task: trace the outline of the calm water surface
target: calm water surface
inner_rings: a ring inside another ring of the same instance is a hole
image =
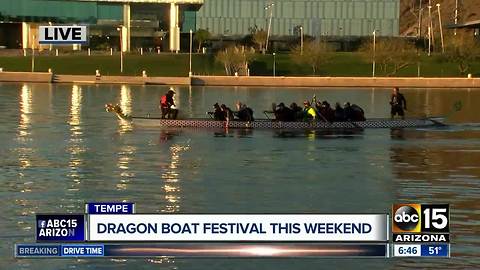
[[[384,129],[345,134],[314,133],[310,132],[286,133],[264,130],[223,132],[219,130],[180,130],[136,129],[118,120],[102,108],[106,102],[119,103],[126,112],[138,115],[158,115],[158,99],[168,88],[156,86],[114,86],[23,84],[0,84],[0,198],[2,209],[0,213],[0,269],[293,269],[325,268],[330,269],[410,269],[415,267],[460,269],[480,267],[480,124],[480,90],[403,90],[409,102],[409,116],[442,115],[451,114],[450,121],[453,125],[447,128],[394,130]],[[326,259],[178,259],[174,258],[127,260],[19,260],[13,258],[13,243],[34,241],[34,213],[82,212],[84,201],[127,200],[137,202],[138,212],[169,213],[281,213],[388,212],[392,203],[405,202],[451,203],[452,256],[456,257],[449,260],[377,259],[340,260]],[[177,91],[177,103],[185,117],[202,117],[216,101],[233,106],[235,100],[245,101],[258,112],[269,109],[271,102],[300,102],[316,93],[317,97],[333,102],[350,100],[364,107],[368,117],[388,117],[389,90],[385,89],[197,88],[180,87]],[[462,111],[451,115],[453,103],[459,99],[463,104]]]

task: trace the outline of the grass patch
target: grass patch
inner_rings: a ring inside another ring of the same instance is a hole
[[[172,54],[124,55],[124,72],[120,74],[120,56],[117,54],[112,56],[108,55],[94,56],[81,55],[51,56],[35,56],[35,71],[41,71],[45,72],[51,67],[56,74],[89,75],[94,75],[97,68],[104,75],[141,75],[144,69],[149,76],[170,76],[179,77],[188,75],[189,63],[189,54]],[[351,52],[337,52],[330,62],[321,67],[316,76],[349,76],[368,77],[372,75],[372,64],[362,59],[359,53]],[[423,56],[420,60],[420,77],[461,77],[456,64],[440,61],[438,57]],[[276,76],[314,76],[311,67],[296,65],[289,54],[276,54]],[[194,74],[201,75],[225,75],[222,64],[217,62],[213,55],[194,54],[192,60],[192,69]],[[31,56],[5,56],[0,58],[0,66],[6,71],[31,71]],[[258,54],[250,65],[251,75],[259,75],[269,76],[273,75],[273,56]],[[416,77],[418,72],[418,64],[413,64],[397,72],[396,76]],[[475,63],[472,67],[470,73],[480,76],[480,63]],[[376,76],[385,76],[388,75],[381,71],[380,66],[377,65]]]

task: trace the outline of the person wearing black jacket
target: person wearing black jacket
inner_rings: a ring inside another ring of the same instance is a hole
[[[235,114],[238,118],[238,120],[243,121],[250,121],[248,122],[254,121],[253,112],[253,110],[245,104],[240,103],[242,102],[238,102],[236,103],[237,111]]]
[[[226,121],[225,114],[222,110],[219,104],[217,103],[213,104],[214,112],[210,112],[210,114],[214,114],[213,115],[214,120],[221,121]]]
[[[407,103],[405,97],[399,92],[399,88],[394,86],[392,95],[390,100],[391,110],[391,118],[393,119],[395,115],[399,115],[402,119],[405,119],[405,115],[404,110],[407,110]]]

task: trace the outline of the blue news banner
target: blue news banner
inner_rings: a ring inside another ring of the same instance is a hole
[[[168,241],[160,238],[157,242],[147,241],[143,243],[127,243],[121,240],[116,244],[97,242],[85,242],[91,240],[91,234],[87,240],[87,216],[90,224],[92,218],[101,215],[124,215],[123,219],[135,213],[135,204],[126,202],[98,202],[94,203],[87,203],[85,207],[85,214],[36,214],[36,237],[37,243],[15,245],[15,256],[20,258],[43,257],[151,257],[164,256],[187,257],[346,257],[355,257],[362,256],[387,258],[389,246],[385,237],[385,231],[386,216],[378,215],[372,215],[364,216],[352,215],[351,219],[371,220],[369,226],[376,226],[375,234],[369,230],[366,239],[379,237],[383,239],[375,241],[358,241],[363,243],[327,243],[317,240],[309,243],[293,241],[286,243],[272,241],[268,242],[243,241],[209,242]],[[335,223],[335,215],[302,215],[256,216],[248,217],[241,215],[240,217],[252,223],[251,218],[270,220],[279,217],[286,219],[293,217],[297,220],[308,220],[315,217],[321,220],[326,218]],[[170,216],[169,220],[186,218],[201,219],[209,216],[200,215]],[[213,214],[210,218],[216,223],[219,218],[223,222],[224,217]],[[166,217],[157,217],[153,215],[151,218],[161,219]],[[238,217],[228,217],[233,220],[238,220]],[[260,219],[259,224],[267,222]],[[353,237],[349,234],[341,237]]]
[[[449,257],[450,252],[450,248],[449,244],[422,244],[421,249],[421,256],[424,257]]]
[[[53,214],[37,214],[36,217],[36,238],[37,242],[51,242],[55,241],[60,242],[81,242],[85,241],[85,229],[85,216],[82,214],[67,214],[63,215]]]
[[[105,249],[103,244],[37,244],[17,244],[15,247],[15,256],[18,257],[101,257],[105,256]]]
[[[89,214],[134,214],[135,212],[135,205],[134,203],[126,202],[97,202],[93,203],[87,203],[86,206],[86,213]]]

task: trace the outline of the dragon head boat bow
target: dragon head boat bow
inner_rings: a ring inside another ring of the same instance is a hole
[[[124,120],[132,120],[133,118],[132,116],[125,114],[119,104],[114,105],[110,103],[106,104],[105,105],[105,109],[107,112],[111,112],[116,114],[119,119]]]

